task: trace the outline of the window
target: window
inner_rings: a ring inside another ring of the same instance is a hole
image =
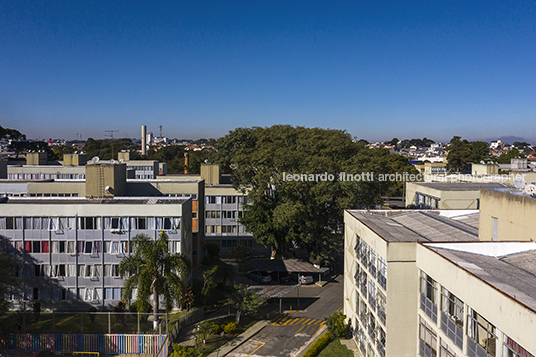
[[[431,326],[426,323],[422,318],[420,318],[419,335],[419,352],[421,357],[432,357],[437,355],[436,349],[437,343],[437,334],[433,330]]]
[[[441,321],[440,326],[444,333],[461,349],[463,349],[463,345],[464,305],[462,301],[444,287],[441,290]]]
[[[435,304],[437,303],[436,299],[437,297],[437,285],[434,279],[433,279],[425,273],[421,271],[421,294],[422,294],[429,300],[433,303]]]
[[[442,357],[457,357],[454,351],[446,344],[444,340],[440,339],[440,351],[439,356]]]
[[[376,253],[374,249],[370,248],[369,251],[369,263],[368,267],[369,271],[374,278],[376,277]]]
[[[503,342],[504,340],[503,356],[508,357],[535,357],[516,342],[512,339],[506,335],[504,335],[504,337]]]
[[[91,241],[86,241],[84,245],[84,254],[92,254],[93,250],[93,242]]]
[[[79,226],[81,230],[90,230],[101,229],[100,223],[101,221],[99,217],[79,217]]]
[[[355,254],[356,252],[356,256],[359,260],[360,254],[361,244],[361,240],[360,236],[356,234],[356,244],[354,248]]]
[[[386,323],[386,299],[385,295],[380,291],[382,290],[378,290],[377,293],[377,313],[380,320],[385,326]]]
[[[148,228],[147,223],[147,218],[145,217],[132,217],[130,220],[131,229],[145,230]]]
[[[360,270],[358,275],[359,277],[359,281],[360,289],[362,294],[366,299],[367,295],[367,286],[368,280],[367,275],[365,270]]]
[[[211,210],[210,211],[206,211],[206,218],[209,219],[217,219],[221,218],[221,211],[217,211]]]
[[[59,223],[58,229],[61,230],[71,230],[76,229],[76,218],[74,217],[59,217]]]
[[[118,265],[117,264],[113,264],[109,265],[109,264],[104,266],[104,276],[111,277],[119,277],[118,269]]]
[[[378,274],[377,278],[378,282],[383,289],[386,290],[387,270],[387,264],[386,260],[382,257],[378,255]]]
[[[468,322],[467,335],[483,350],[490,356],[496,356],[496,351],[497,337],[495,334],[495,327],[490,323],[483,317],[471,308],[469,306],[468,311]],[[468,349],[471,349],[471,347],[468,342]]]
[[[368,267],[369,253],[369,248],[366,242],[362,241],[361,244],[361,250],[360,255],[361,261],[364,267]]]
[[[453,294],[445,288],[443,287],[441,291],[441,309],[448,317],[454,321],[459,328],[463,330],[463,322],[464,306],[463,302],[459,299]]]
[[[68,241],[67,244],[67,253],[71,254],[75,254],[76,252],[75,246],[75,242],[73,241]]]
[[[374,282],[373,278],[369,277],[369,286],[368,284],[369,289],[368,298],[371,308],[374,310],[376,309],[376,286]]]

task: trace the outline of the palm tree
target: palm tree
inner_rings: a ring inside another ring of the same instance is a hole
[[[185,291],[184,277],[190,273],[191,265],[189,258],[182,254],[173,254],[169,253],[167,236],[163,230],[156,241],[144,234],[136,235],[133,239],[133,253],[125,257],[120,263],[118,269],[120,276],[125,278],[123,294],[123,300],[128,301],[134,288],[138,288],[137,299],[147,302],[152,294],[154,303],[153,310],[154,316],[153,327],[157,328],[157,315],[159,308],[159,296],[163,295],[167,312],[171,309],[174,302],[183,303]]]

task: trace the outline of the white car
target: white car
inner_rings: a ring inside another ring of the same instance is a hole
[[[313,283],[313,277],[309,275],[310,276],[300,275],[299,274],[298,280],[299,284],[304,284],[302,285],[311,284]]]

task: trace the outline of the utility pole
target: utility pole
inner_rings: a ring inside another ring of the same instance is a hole
[[[114,158],[114,132],[120,132],[117,130],[106,130],[104,131],[111,134],[106,135],[108,136],[109,135],[111,137],[112,141],[112,161]]]

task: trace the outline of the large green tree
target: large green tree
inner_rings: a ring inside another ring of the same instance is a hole
[[[233,187],[248,193],[249,204],[241,221],[258,242],[272,248],[272,255],[287,257],[291,254],[293,242],[305,248],[311,253],[319,254],[333,235],[341,231],[344,209],[373,207],[381,203],[381,194],[391,186],[390,182],[377,180],[370,175],[393,172],[388,151],[367,148],[364,144],[354,142],[346,131],[276,125],[268,128],[238,128],[218,140],[212,160],[220,164],[224,172],[233,173]],[[300,180],[289,180],[289,175],[299,175]],[[347,180],[349,174],[354,175],[354,181]],[[339,174],[345,174],[344,180]]]
[[[460,136],[454,136],[451,140],[447,148],[448,152],[447,159],[448,162],[446,168],[451,171],[456,172],[464,171],[469,163],[479,163],[482,161],[488,161],[490,158],[490,151],[488,143],[481,141],[470,142],[465,139],[462,140]]]
[[[526,156],[522,153],[515,147],[513,147],[506,153],[502,153],[498,159],[498,163],[503,164],[510,164],[512,158],[525,158]]]
[[[140,147],[134,144],[131,139],[127,138],[120,138],[112,140],[108,139],[104,140],[88,138],[84,146],[83,150],[87,155],[89,160],[97,155],[101,159],[105,160],[116,159],[118,158],[118,153],[122,150],[128,150],[133,151]],[[113,152],[113,158],[112,155],[112,150]]]
[[[187,256],[180,254],[170,254],[168,247],[168,236],[162,231],[159,237],[155,240],[143,234],[135,236],[133,240],[133,253],[125,257],[120,263],[118,268],[120,276],[125,278],[123,294],[123,300],[128,301],[134,289],[137,288],[137,299],[147,304],[151,294],[153,298],[154,326],[157,327],[157,315],[159,308],[159,297],[163,296],[167,312],[172,308],[174,302],[183,303],[185,292],[185,284],[183,279],[190,273],[191,263]]]

